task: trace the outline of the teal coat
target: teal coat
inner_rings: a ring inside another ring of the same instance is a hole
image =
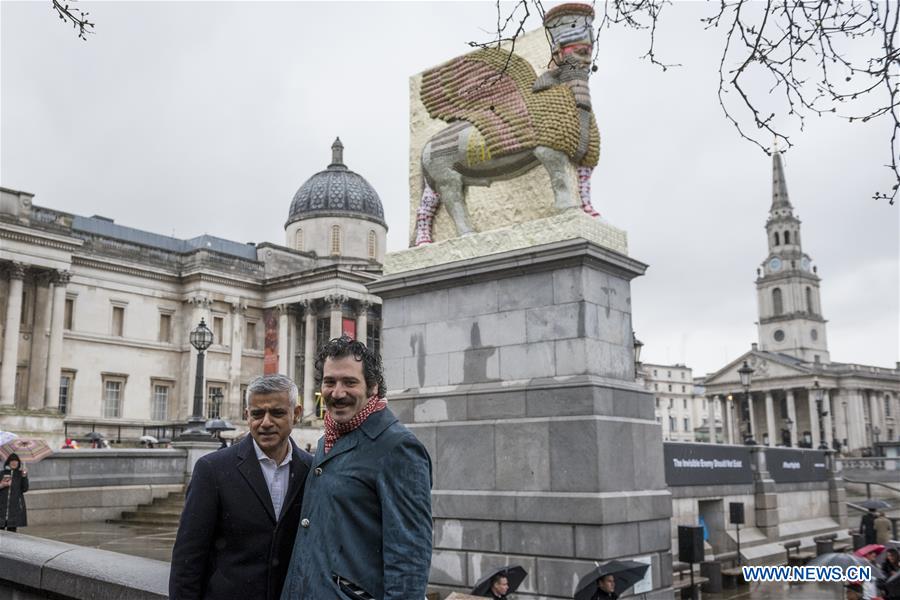
[[[301,521],[281,598],[285,600],[325,600],[354,598],[341,590],[336,578],[348,581],[378,600],[416,600],[424,598],[429,574],[432,548],[431,483],[431,460],[423,445],[387,408],[371,415],[360,427],[340,438],[328,454],[324,454],[324,438],[320,439],[304,492]]]

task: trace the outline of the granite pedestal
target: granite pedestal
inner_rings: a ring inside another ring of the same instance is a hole
[[[629,282],[647,267],[621,253],[579,237],[458,261],[390,272],[369,289],[383,298],[383,356],[390,407],[426,445],[434,463],[434,549],[431,585],[442,591],[469,589],[493,567],[520,563],[529,573],[516,598],[571,598],[577,581],[600,561],[621,557],[649,562],[651,578],[635,590],[644,598],[671,598],[670,516],[673,505],[664,481],[661,430],[655,419],[653,397],[635,383]],[[416,264],[407,254],[402,264]]]

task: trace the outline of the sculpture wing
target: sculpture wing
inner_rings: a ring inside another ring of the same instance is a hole
[[[482,136],[487,150],[487,158],[534,148],[537,138],[527,98],[536,79],[535,71],[526,60],[505,50],[493,48],[479,50],[457,58],[424,73],[420,97],[430,116],[449,122],[464,120],[473,124]]]

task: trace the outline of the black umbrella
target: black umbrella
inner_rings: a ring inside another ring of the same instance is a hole
[[[86,433],[85,438],[92,441],[105,439],[104,438],[104,437],[101,433],[92,431],[93,432]]]
[[[509,586],[508,594],[514,593],[525,579],[527,575],[527,571],[522,567],[518,565],[509,565],[497,569],[491,572],[476,585],[472,590],[471,595],[485,597],[489,597],[492,581],[496,576],[501,575],[507,578]]]
[[[225,420],[221,419],[211,419],[206,422],[205,427],[207,431],[215,432],[228,431],[232,431],[236,429],[231,423]]]
[[[621,561],[612,560],[597,567],[580,580],[574,596],[574,600],[590,600],[597,590],[597,582],[602,578],[608,575],[613,575],[615,580],[615,594],[620,595],[633,586],[644,577],[649,565],[644,563],[625,560]]]
[[[893,507],[887,502],[883,500],[875,499],[870,499],[857,503],[858,505],[867,509],[889,509]]]
[[[885,581],[884,586],[885,593],[890,597],[894,597],[900,593],[900,572],[897,572]]]

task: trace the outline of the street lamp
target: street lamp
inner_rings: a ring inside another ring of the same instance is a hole
[[[751,384],[752,376],[755,371],[745,359],[742,366],[738,371],[741,384],[744,390],[745,401],[748,413],[746,418],[747,428],[747,433],[743,443],[746,445],[757,445],[757,442],[753,439],[752,422],[752,416],[749,411],[751,410],[749,389]]]
[[[205,428],[205,421],[203,413],[204,352],[213,344],[213,334],[207,326],[201,317],[201,322],[189,335],[190,344],[198,351],[193,403],[193,413],[187,423],[187,429],[179,436],[178,440],[191,441],[211,441],[211,437]]]
[[[820,443],[818,449],[823,450],[829,450],[829,447],[826,441],[824,422],[824,417],[828,415],[828,412],[823,410],[823,401],[824,391],[820,386],[817,377],[814,381],[814,390],[818,416],[820,435]]]

